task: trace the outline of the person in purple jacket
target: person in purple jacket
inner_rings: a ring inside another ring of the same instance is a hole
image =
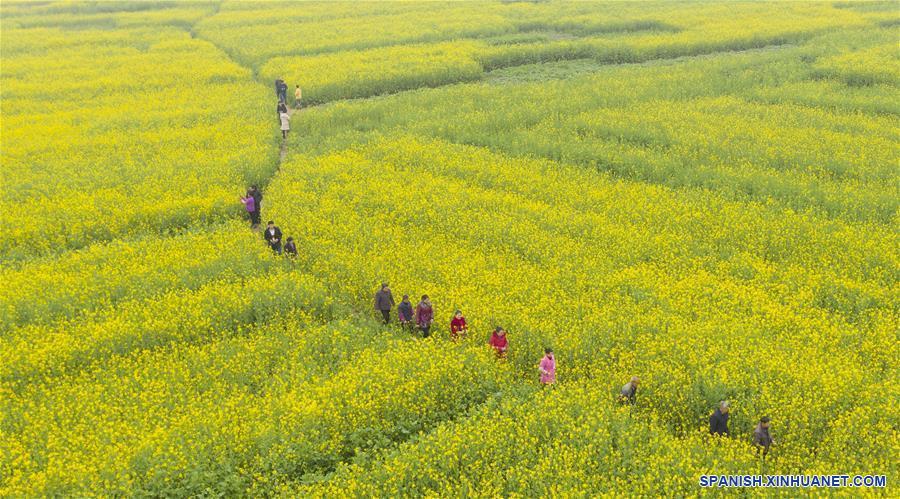
[[[251,222],[251,227],[254,228],[258,226],[260,222],[259,212],[256,208],[256,200],[249,194],[245,197],[240,198],[245,207],[245,208],[249,215]]]
[[[434,320],[434,311],[428,295],[423,295],[415,310],[415,322],[418,328],[422,331],[423,337],[427,338],[430,334],[430,329]]]

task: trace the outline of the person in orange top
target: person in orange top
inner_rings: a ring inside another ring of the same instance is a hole
[[[461,310],[456,310],[453,318],[450,325],[451,331],[451,339],[456,340],[462,337],[464,338],[467,332],[467,326],[466,321],[462,314]]]

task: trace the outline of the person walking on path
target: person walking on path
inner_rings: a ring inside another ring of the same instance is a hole
[[[505,359],[507,354],[508,346],[508,341],[505,330],[501,327],[497,326],[490,339],[489,344],[494,350],[498,358]]]
[[[261,223],[261,203],[263,198],[262,193],[259,188],[254,184],[248,191],[247,195],[254,199],[254,203],[255,213],[250,217],[256,221],[256,227]]]
[[[761,450],[763,460],[769,452],[770,447],[774,442],[770,434],[770,418],[767,416],[763,416],[760,420],[757,426],[755,427],[753,435],[753,442],[757,449],[757,455],[759,455]]]
[[[545,347],[545,355],[541,360],[538,366],[538,368],[540,375],[540,381],[543,386],[546,386],[554,384],[556,380],[555,374],[556,366],[555,358],[552,349],[549,347]]]
[[[451,334],[451,338],[454,342],[461,338],[465,338],[468,330],[466,321],[461,311],[460,310],[456,310],[450,324]]]
[[[275,84],[276,94],[280,102],[286,103],[287,84],[280,78],[275,80]]]
[[[423,295],[415,310],[414,319],[417,326],[422,332],[423,338],[427,338],[430,334],[430,329],[432,325],[434,316],[434,311],[428,295]]]
[[[259,213],[256,209],[255,199],[251,196],[250,196],[248,191],[248,196],[240,198],[245,208],[249,215],[251,222],[251,228],[258,226],[260,222],[259,217]]]
[[[639,382],[638,376],[633,376],[630,381],[623,386],[620,393],[620,398],[619,396],[621,402],[630,405],[634,405]]]
[[[381,288],[375,293],[374,303],[375,309],[382,313],[384,324],[388,324],[390,320],[390,312],[395,303],[395,302],[387,282],[381,284]]]
[[[298,85],[297,84],[294,93],[294,108],[298,110],[300,109],[301,105],[302,96],[302,92],[300,86]]]
[[[404,294],[401,302],[398,307],[398,320],[401,326],[402,327],[411,328],[413,323],[414,315],[414,311],[409,298],[410,295]]]
[[[283,139],[284,141],[287,136],[290,129],[290,115],[286,112],[282,112],[280,115],[281,128]]]
[[[282,242],[281,244],[282,233],[280,229],[275,225],[273,221],[268,221],[266,230],[264,232],[264,237],[270,247],[275,253],[280,255],[282,251]]]
[[[288,113],[288,109],[286,104],[283,102],[279,101],[276,108],[276,113],[280,121],[280,115],[283,113]]]
[[[721,401],[719,406],[709,418],[710,426],[710,432],[712,435],[727,436],[729,433],[728,424],[729,412],[730,410],[728,401]]]
[[[284,246],[284,251],[286,255],[293,259],[297,257],[298,253],[297,250],[296,245],[292,237],[287,237],[286,242]]]

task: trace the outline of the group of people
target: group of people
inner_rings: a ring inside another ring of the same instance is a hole
[[[291,117],[287,105],[287,95],[288,85],[280,78],[275,80],[275,88],[278,99],[277,112],[279,118],[283,140],[286,138],[290,129],[290,123]],[[294,108],[299,110],[302,97],[301,87],[297,84],[294,93]]]
[[[268,221],[266,229],[263,232],[264,239],[275,254],[281,255],[282,251],[288,256],[292,258],[296,258],[298,254],[296,245],[292,237],[287,237],[282,248],[282,232],[280,228],[275,225],[273,221]]]
[[[752,439],[753,443],[757,450],[757,454],[761,454],[764,459],[767,456],[770,448],[774,441],[769,432],[771,419],[767,416],[762,416],[754,429]],[[728,421],[730,413],[730,404],[726,401],[721,401],[716,409],[709,418],[710,434],[720,436],[729,436]]]
[[[419,302],[413,307],[408,294],[404,294],[400,303],[396,304],[388,282],[383,282],[374,296],[374,307],[381,315],[384,324],[390,324],[393,308],[397,306],[397,319],[402,329],[421,332],[423,338],[429,337],[435,322],[434,308],[428,295],[422,295]],[[294,259],[298,254],[296,246],[292,237],[288,237],[282,247],[282,230],[269,220],[263,233],[263,237],[274,253],[279,255],[283,252]],[[727,436],[729,432],[728,423],[730,409],[728,401],[722,401],[709,418],[709,430],[712,435]],[[537,366],[540,383],[544,386],[553,385],[556,380],[556,361],[553,351],[550,347],[545,347],[544,354]],[[762,417],[753,432],[753,442],[764,459],[774,441],[769,433],[770,417]],[[259,223],[262,193],[254,184],[241,199],[250,215],[252,226],[257,227]],[[506,329],[497,325],[492,333],[488,343],[495,353],[498,359],[506,359],[509,351],[509,342]],[[449,338],[455,342],[466,338],[468,334],[468,324],[461,310],[456,309],[449,322]],[[639,376],[634,376],[620,389],[619,400],[623,404],[634,405],[640,381]]]
[[[408,294],[404,294],[400,303],[397,307],[397,318],[401,327],[408,330],[421,332],[423,338],[429,337],[435,321],[434,309],[428,295],[423,295],[417,305],[413,307]],[[396,304],[388,283],[384,282],[374,296],[374,309],[382,314],[383,324],[389,324],[391,319],[391,311]],[[555,380],[556,364],[552,349],[546,347],[545,354],[538,366],[540,381],[543,385],[553,384]],[[496,326],[490,337],[489,344],[499,359],[506,359],[509,348],[509,343],[506,330],[500,326]],[[458,341],[466,338],[468,334],[468,324],[461,310],[457,309],[450,320],[449,325],[449,336],[452,341]]]
[[[423,337],[429,337],[434,321],[434,309],[428,295],[423,295],[417,305],[413,308],[409,295],[405,294],[397,309],[397,318],[402,328],[421,331]],[[374,296],[374,309],[382,314],[383,324],[389,324],[391,319],[391,310],[396,305],[388,283],[384,282]],[[552,385],[556,380],[556,362],[552,349],[546,346],[543,356],[537,366],[540,382],[543,386]],[[754,430],[753,437],[754,444],[765,458],[768,453],[773,441],[769,433],[770,418],[764,416]],[[710,433],[714,435],[728,435],[728,425],[729,403],[723,401],[710,417]],[[453,341],[459,341],[468,335],[468,325],[461,311],[456,309],[449,323],[449,338]],[[497,325],[488,343],[494,350],[498,358],[505,359],[509,349],[509,343],[505,329]],[[619,395],[619,401],[624,404],[634,405],[640,380],[638,376],[633,376],[622,388]]]
[[[298,253],[295,242],[292,237],[288,237],[282,245],[282,231],[270,219],[263,233],[263,237],[274,253],[279,255],[283,252],[291,257],[296,257]],[[261,222],[261,204],[263,197],[261,190],[256,185],[252,185],[247,191],[246,195],[239,197],[246,210],[250,218],[251,224],[251,228],[257,229]]]
[[[730,410],[730,404],[726,401],[722,401],[713,413],[709,416],[709,431],[711,435],[724,436],[729,436],[728,422]],[[769,432],[770,420],[769,416],[764,416],[759,421],[753,432],[753,443],[757,450],[757,454],[761,453],[763,457],[767,457],[770,447],[774,442]],[[632,406],[635,402],[638,386],[640,381],[638,376],[633,376],[630,381],[623,386],[620,392],[619,401]]]

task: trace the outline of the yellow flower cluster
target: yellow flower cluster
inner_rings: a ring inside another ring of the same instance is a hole
[[[895,173],[893,160],[899,154],[892,124],[896,119],[882,111],[861,116],[857,109],[823,109],[809,106],[808,102],[776,102],[779,86],[766,90],[757,81],[794,82],[801,77],[806,48],[759,54],[723,55],[671,65],[612,67],[589,77],[549,83],[543,81],[519,85],[461,85],[430,93],[403,95],[395,99],[336,105],[300,122],[303,150],[316,149],[349,131],[400,131],[444,138],[454,142],[480,145],[518,155],[531,155],[608,170],[623,177],[677,187],[691,186],[716,189],[740,199],[775,200],[798,211],[811,210],[846,219],[886,222],[894,218],[898,208],[896,190],[887,192],[879,187]],[[807,90],[811,94],[829,86],[817,84]]]
[[[471,57],[477,45],[471,42],[449,42],[445,43],[378,48],[369,50],[305,56],[276,57],[267,61],[261,70],[262,77],[273,81],[281,76],[286,81],[301,84],[305,104],[314,104],[343,99],[369,96],[423,87],[432,87],[456,82],[480,79],[483,73],[481,65]]]
[[[7,284],[0,289],[0,303],[3,307],[0,317],[0,329],[7,330],[17,325],[32,324],[47,324],[60,319],[75,319],[88,313],[113,306],[123,301],[149,298],[165,290],[184,288],[195,289],[213,280],[222,282],[239,280],[268,271],[273,263],[268,249],[259,246],[259,236],[246,231],[246,223],[229,222],[221,227],[170,238],[145,238],[137,241],[115,242],[105,245],[93,245],[80,252],[69,253],[58,258],[30,261],[16,267],[0,268],[0,280]]]
[[[439,334],[443,334],[454,308],[463,309],[480,344],[496,323],[508,328],[512,344],[511,362],[525,379],[534,379],[534,367],[545,344],[556,348],[561,380],[596,380],[599,396],[611,404],[617,389],[631,374],[640,373],[648,386],[636,411],[659,427],[634,431],[667,431],[683,437],[696,433],[717,401],[730,398],[737,407],[731,425],[743,442],[728,452],[740,453],[758,417],[766,413],[781,422],[776,432],[786,443],[773,467],[791,471],[832,468],[863,470],[890,469],[890,415],[878,413],[882,392],[895,393],[889,374],[896,365],[896,292],[893,282],[899,258],[888,226],[849,224],[794,212],[778,206],[729,200],[710,192],[679,191],[610,179],[604,175],[549,161],[523,160],[444,142],[398,136],[312,158],[298,154],[283,167],[271,193],[279,200],[272,213],[292,233],[300,234],[301,262],[341,296],[366,296],[373,284],[389,278],[395,293],[429,294],[436,305]],[[853,425],[867,443],[855,448],[838,447],[826,453],[819,441],[842,441],[844,430],[832,422],[858,407],[869,407],[870,425]],[[717,460],[699,455],[673,487],[686,493],[697,468],[722,469],[723,463],[745,470],[746,458]],[[464,464],[440,466],[443,479],[452,481]],[[706,446],[696,435],[687,441],[672,439],[668,445]],[[416,469],[398,479],[404,484],[416,483]],[[665,474],[666,466],[657,462],[651,473]],[[439,491],[442,482],[425,481],[423,485]]]
[[[0,203],[7,227],[0,236],[0,258],[23,259],[84,247],[94,242],[167,231],[231,218],[241,209],[235,198],[247,184],[265,179],[275,169],[277,149],[269,120],[275,109],[247,70],[227,60],[223,53],[209,43],[191,38],[188,33],[170,27],[114,30],[4,29],[1,34],[4,51],[2,79],[3,105],[3,183],[7,193]]]
[[[10,431],[4,434],[4,495],[70,495],[90,491],[101,494],[201,495],[213,487],[228,495],[258,495],[300,475],[316,476],[327,472],[349,456],[404,440],[493,396],[506,375],[487,352],[461,348],[449,349],[440,343],[397,340],[348,321],[336,321],[324,326],[301,311],[273,316],[235,337],[225,332],[207,344],[175,343],[170,347],[109,358],[84,371],[31,385],[19,393],[8,393],[1,403]]]

